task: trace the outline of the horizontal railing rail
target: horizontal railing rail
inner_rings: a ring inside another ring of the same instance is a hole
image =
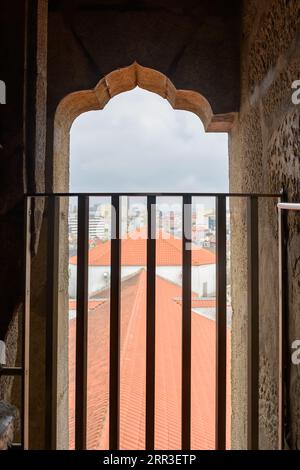
[[[277,204],[278,208],[283,210],[300,211],[300,203],[286,203],[282,202]]]
[[[95,192],[91,193],[79,192],[71,192],[67,193],[61,192],[52,193],[46,192],[42,193],[29,193],[25,194],[24,198],[33,197],[67,197],[67,198],[83,196],[92,197],[108,197],[117,196],[140,197],[154,196],[157,197],[181,197],[185,196],[198,197],[215,197],[219,196],[228,197],[247,197],[270,198],[276,198],[281,197],[281,193],[248,193],[240,192],[242,193],[234,192],[230,193],[196,192],[187,193],[181,192]]]
[[[182,355],[181,394],[181,445],[184,450],[191,449],[191,346],[192,324],[191,320],[192,268],[191,246],[192,238],[192,214],[191,205],[195,197],[214,197],[216,206],[216,401],[216,449],[226,449],[226,382],[227,330],[226,227],[226,202],[228,198],[247,198],[248,320],[248,449],[258,449],[258,372],[259,364],[258,335],[259,301],[258,218],[258,199],[263,198],[281,198],[281,194],[221,193],[189,193],[167,192],[148,193],[140,192],[46,193],[29,193],[25,196],[27,220],[26,226],[25,287],[24,333],[23,384],[23,445],[28,448],[28,403],[29,335],[28,329],[30,310],[29,299],[30,287],[30,225],[28,220],[32,199],[43,197],[50,200],[48,241],[49,247],[49,261],[48,274],[51,282],[48,306],[47,341],[47,411],[46,428],[48,448],[56,448],[57,350],[56,326],[58,285],[59,227],[59,202],[61,198],[78,198],[77,271],[77,301],[75,410],[75,448],[87,449],[87,408],[88,284],[89,216],[89,202],[91,197],[110,197],[116,220],[111,220],[111,235],[110,343],[109,392],[109,446],[111,450],[120,448],[120,326],[121,316],[120,303],[121,275],[121,197],[145,197],[147,201],[147,258],[146,337],[146,359],[145,446],[147,450],[155,449],[155,430],[156,352],[155,348],[156,328],[156,291],[155,287],[156,261],[156,240],[152,235],[156,233],[155,216],[159,197],[182,197]]]

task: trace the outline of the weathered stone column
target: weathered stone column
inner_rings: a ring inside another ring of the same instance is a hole
[[[299,159],[300,151],[299,106],[292,104],[292,82],[300,77],[300,1],[287,2],[282,0],[259,1],[243,2],[241,60],[241,107],[238,121],[230,136],[230,191],[269,192],[278,193],[284,188],[290,201],[300,201],[300,172]],[[260,269],[260,404],[260,448],[273,449],[277,447],[278,321],[278,289],[277,214],[275,201],[261,202],[259,209]],[[235,200],[232,204],[232,276],[233,298],[232,352],[232,448],[246,448],[246,415],[246,333],[247,329],[246,274],[245,204]],[[299,266],[300,252],[300,228],[299,215],[289,214],[288,264],[289,310],[290,344],[293,339],[300,338],[299,308],[300,302]],[[299,391],[300,387],[299,370],[293,365],[287,384],[289,396],[287,446],[298,449],[300,445],[299,419],[300,413]]]

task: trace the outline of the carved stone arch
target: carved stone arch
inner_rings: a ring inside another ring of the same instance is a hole
[[[54,138],[53,173],[54,191],[68,191],[69,142],[69,133],[72,123],[80,114],[90,111],[103,109],[111,98],[123,92],[130,91],[137,86],[148,91],[153,92],[168,100],[174,109],[190,111],[196,114],[201,120],[206,132],[229,132],[234,124],[235,113],[215,115],[208,101],[200,93],[190,90],[177,90],[173,83],[162,73],[150,68],[144,67],[135,62],[129,66],[113,71],[100,80],[94,89],[74,92],[69,94],[61,100],[56,111],[54,123]]]

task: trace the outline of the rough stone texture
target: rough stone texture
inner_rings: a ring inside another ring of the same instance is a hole
[[[10,366],[15,365],[12,361],[16,359],[22,336],[14,326],[15,324],[11,319],[16,317],[18,311],[22,311],[21,303],[23,291],[23,256],[24,252],[23,195],[26,191],[42,191],[45,187],[46,110],[47,74],[47,22],[48,4],[47,0],[18,1],[1,1],[0,29],[0,51],[1,77],[7,85],[7,104],[0,107],[0,171],[1,177],[0,204],[0,282],[1,286],[0,303],[0,339],[5,337],[10,344],[9,351]],[[45,340],[34,316],[35,312],[32,317],[31,357],[35,362],[35,369],[30,369],[39,376],[40,382],[31,377],[31,400],[35,407],[33,422],[37,430],[32,440],[32,447],[36,447],[34,439],[36,435],[40,439],[42,427],[38,422],[44,411],[44,404],[38,409],[39,397],[43,396],[43,387],[40,383],[45,376],[45,367],[43,353]],[[43,204],[37,203],[34,208],[34,216],[32,220],[32,238],[34,251],[37,251],[43,208]],[[8,379],[6,383],[5,395],[12,400],[19,392],[20,379]],[[46,279],[44,276],[44,290],[36,290],[36,281],[41,278],[42,271],[32,279],[31,292],[39,292],[41,305],[46,294]],[[40,316],[46,313],[41,307]]]
[[[16,313],[11,321],[8,332],[5,338],[6,350],[6,366],[8,367],[15,366],[20,364],[20,360],[21,352],[16,346],[16,338],[18,338],[22,314],[21,308],[20,311]],[[0,377],[0,400],[8,401],[11,396],[14,383],[14,377]]]
[[[252,0],[243,2],[242,29],[241,107],[238,121],[230,136],[230,187],[232,191],[277,192],[284,188],[290,201],[299,201],[300,181],[299,159],[300,155],[300,144],[299,107],[291,103],[291,83],[300,77],[300,1],[272,0],[264,1]],[[278,403],[277,388],[278,366],[278,316],[277,231],[275,202],[260,202],[259,210],[260,222],[259,228],[260,248],[260,339],[260,447],[267,449],[277,448],[277,415]],[[233,448],[246,448],[246,311],[246,274],[245,207],[237,200],[232,203],[233,217],[232,252],[233,318],[232,341],[232,401],[232,442]],[[288,272],[289,292],[289,343],[300,336],[299,307],[300,300],[299,279],[300,240],[299,215],[290,213],[288,220]],[[286,447],[300,448],[299,366],[291,366],[287,384],[289,399]]]
[[[18,334],[22,309],[21,305],[22,288],[23,244],[23,211],[22,196],[24,191],[25,145],[24,134],[25,130],[23,118],[24,94],[24,71],[25,3],[19,2],[14,4],[10,1],[5,0],[1,3],[0,26],[0,51],[1,79],[5,81],[7,90],[6,104],[0,106],[0,175],[1,180],[0,189],[0,268],[0,339],[6,342],[7,366],[14,366],[20,363],[20,352]],[[20,379],[9,377],[2,377],[0,381],[0,396],[5,399],[10,400],[20,409]]]

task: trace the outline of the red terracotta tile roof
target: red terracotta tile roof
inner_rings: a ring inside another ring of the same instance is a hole
[[[192,308],[215,308],[216,306],[216,301],[213,299],[192,299]]]
[[[193,297],[192,295],[192,308],[215,308],[216,306],[216,300],[214,299],[201,298],[199,299],[196,293]],[[182,305],[182,297],[177,297],[179,298],[174,298],[173,300],[180,305]]]
[[[182,240],[160,231],[157,235],[156,262],[158,266],[178,266],[182,264]],[[143,230],[130,234],[130,238],[122,239],[122,265],[129,266],[146,266],[146,241]],[[110,266],[110,242],[108,241],[103,243],[99,243],[89,251],[89,264],[93,266]],[[208,250],[193,245],[192,260],[192,265],[202,265],[215,264],[215,254]],[[72,256],[69,261],[70,264],[77,264],[77,256]]]
[[[192,308],[200,308],[204,309],[207,308],[209,309],[216,308],[216,300],[211,298],[199,298],[197,294],[192,295]],[[180,296],[179,298],[175,298],[174,301],[181,305],[182,303],[182,299]],[[228,302],[227,307],[229,308],[232,306]]]
[[[145,312],[146,292],[146,273],[142,269],[139,273],[122,282],[121,354],[121,384],[120,443],[121,449],[143,449],[145,445],[144,439],[145,429],[145,340],[146,318]],[[157,277],[156,377],[156,426],[155,449],[180,449],[181,392],[181,306],[173,300],[182,296],[180,287],[164,279]],[[192,311],[192,449],[214,449],[215,395],[215,322]],[[109,306],[107,301],[89,313],[88,418],[88,449],[108,449],[108,387],[109,353],[108,345],[109,335]],[[75,366],[75,338],[76,322],[73,318],[70,322],[69,352],[70,406],[70,448],[74,448],[74,388]],[[230,419],[230,393],[228,393],[228,419]],[[230,334],[228,334],[228,358],[230,357]],[[228,359],[228,381],[230,377],[230,363]],[[229,443],[230,431],[228,427],[227,438]],[[109,293],[103,291],[103,298]]]
[[[100,298],[102,299],[92,299],[88,301],[88,309],[91,310],[95,309],[96,308],[104,303],[108,301],[108,299],[104,299]],[[73,299],[69,299],[69,310],[76,310],[76,300]]]

